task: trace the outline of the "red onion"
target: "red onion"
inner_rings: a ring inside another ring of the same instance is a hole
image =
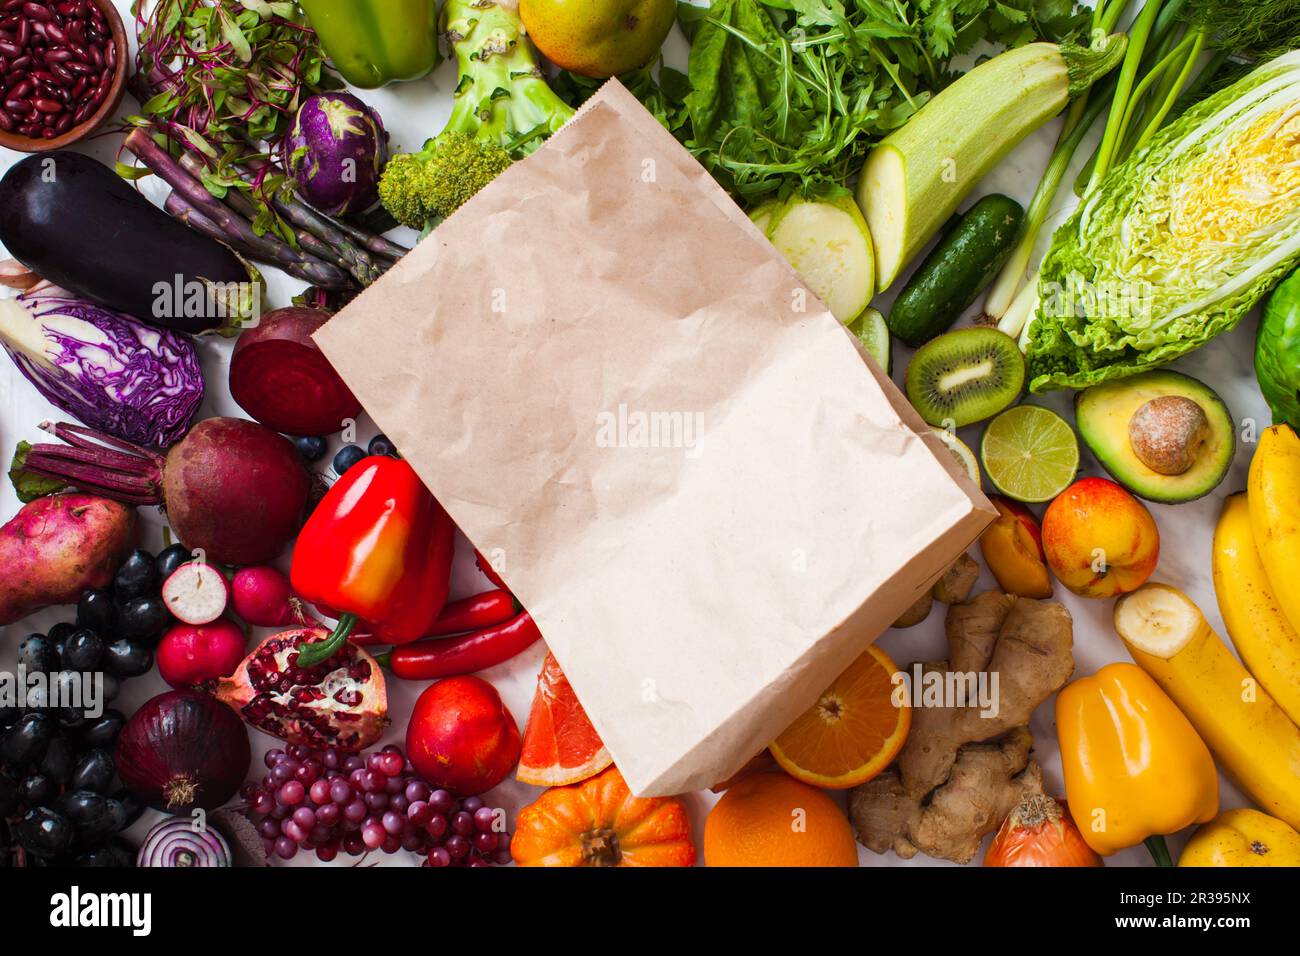
[[[146,836],[138,852],[136,862],[137,867],[186,868],[220,868],[232,866],[232,855],[229,845],[219,832],[210,828],[196,829],[192,820],[172,818],[163,821],[153,827]]]
[[[187,812],[194,808],[213,810],[231,800],[244,780],[251,761],[250,745],[244,724],[235,712],[209,695],[186,690],[164,693],[149,700],[126,722],[117,740],[115,758],[118,774],[128,789],[148,806],[171,813]]]

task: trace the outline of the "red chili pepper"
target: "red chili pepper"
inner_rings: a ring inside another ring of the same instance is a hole
[[[482,629],[459,637],[415,642],[397,647],[377,659],[381,664],[390,668],[396,677],[414,680],[428,680],[473,673],[509,660],[537,641],[541,635],[530,614],[525,610],[507,622]]]
[[[431,637],[461,634],[507,622],[523,610],[511,593],[501,589],[496,589],[451,602],[446,605],[425,636]]]
[[[481,552],[476,549],[475,554],[476,565],[479,569],[495,587],[504,590],[509,591],[509,589],[500,576]]]

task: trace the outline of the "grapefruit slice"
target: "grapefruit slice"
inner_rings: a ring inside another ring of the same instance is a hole
[[[546,787],[571,785],[593,776],[612,764],[612,757],[601,741],[554,656],[548,652],[538,676],[537,687],[526,726],[516,777],[520,782]]]

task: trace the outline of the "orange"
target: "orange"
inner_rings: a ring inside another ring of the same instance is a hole
[[[871,646],[827,688],[812,707],[799,717],[769,747],[778,764],[795,778],[811,785],[832,789],[850,789],[876,776],[892,761],[905,743],[911,722],[910,708],[904,699],[903,706],[895,706],[893,676],[899,669],[881,649]]]
[[[703,843],[705,863],[710,866],[735,867],[854,867],[858,865],[856,842],[845,814],[827,794],[776,770],[748,775],[728,789],[706,818]]]
[[[554,656],[548,652],[538,676],[535,694],[525,731],[516,776],[521,782],[541,786],[561,786],[577,783],[599,773],[612,763],[612,757],[601,741]]]

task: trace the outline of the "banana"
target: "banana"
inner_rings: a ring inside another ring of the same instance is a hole
[[[1293,722],[1300,724],[1300,635],[1282,612],[1256,548],[1247,495],[1239,492],[1226,499],[1214,533],[1212,563],[1214,584],[1219,607],[1230,637],[1243,662]]]
[[[1250,466],[1247,493],[1252,526],[1259,555],[1282,611],[1295,631],[1300,632],[1300,438],[1288,425],[1274,425],[1264,430]]]
[[[1117,601],[1113,623],[1136,663],[1168,693],[1201,736],[1224,770],[1261,809],[1295,827],[1300,827],[1300,731],[1263,688],[1256,683],[1206,621],[1200,609],[1180,590],[1164,584],[1147,584]]]

